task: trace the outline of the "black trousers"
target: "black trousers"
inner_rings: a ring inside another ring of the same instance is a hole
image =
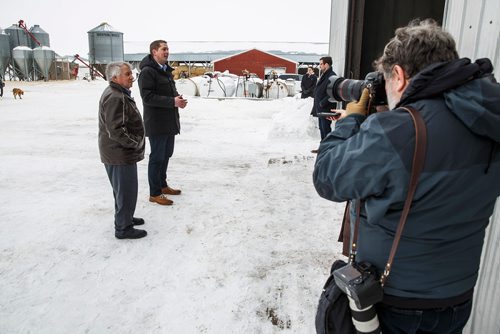
[[[134,226],[132,220],[135,211],[138,193],[138,187],[137,166],[135,163],[131,165],[109,165],[105,164],[105,168],[109,179],[113,189],[113,193],[115,204],[115,214],[114,216],[115,232],[122,232]]]
[[[150,196],[157,196],[161,194],[161,189],[167,186],[167,170],[170,158],[174,153],[175,135],[158,135],[156,136],[149,136],[149,139],[151,150],[149,157],[148,170],[148,178],[150,190]]]

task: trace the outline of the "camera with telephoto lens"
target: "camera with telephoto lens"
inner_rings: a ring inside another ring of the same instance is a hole
[[[360,263],[350,263],[345,266],[334,271],[334,279],[339,288],[351,298],[359,309],[364,309],[383,300],[383,293],[382,287],[379,281],[376,269],[374,266],[366,262],[362,262]]]
[[[387,98],[385,88],[385,81],[382,73],[375,71],[376,72],[371,72],[366,75],[365,80],[361,80],[347,79],[339,76],[333,75],[329,77],[329,82],[327,86],[327,92],[330,98],[329,101],[332,102],[338,101],[339,102],[343,101],[347,102],[352,101],[359,101],[364,88],[368,88],[370,93],[371,105],[374,106],[387,105]]]

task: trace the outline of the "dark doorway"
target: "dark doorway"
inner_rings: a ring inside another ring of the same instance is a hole
[[[394,32],[396,28],[407,25],[412,20],[418,18],[422,19],[431,18],[442,24],[445,4],[445,0],[350,0],[349,7],[349,11],[346,53],[346,66],[344,71],[346,78],[363,79],[369,72],[373,71],[373,61],[382,55],[383,49],[389,40],[394,36]]]

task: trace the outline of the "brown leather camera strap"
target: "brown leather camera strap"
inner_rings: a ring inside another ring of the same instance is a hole
[[[383,287],[390,273],[391,268],[402,233],[407,218],[409,213],[418,182],[419,177],[424,167],[427,143],[427,133],[425,123],[420,113],[411,107],[401,107],[411,115],[415,128],[415,146],[412,167],[407,196],[399,223],[387,263],[384,272],[380,278],[380,282]]]
[[[400,107],[411,115],[415,128],[415,146],[407,196],[405,202],[388,260],[383,274],[381,275],[380,282],[383,287],[390,273],[391,268],[407,217],[409,213],[418,182],[419,177],[423,169],[425,159],[427,143],[427,133],[425,123],[420,113],[411,107]],[[356,257],[358,232],[360,221],[360,209],[363,204],[362,200],[356,200],[356,219],[354,228],[354,232],[349,259],[350,262],[354,262]]]

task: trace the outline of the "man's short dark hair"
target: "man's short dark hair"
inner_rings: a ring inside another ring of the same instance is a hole
[[[323,63],[329,64],[330,68],[331,67],[333,62],[332,61],[332,57],[328,56],[323,56],[325,57],[321,57],[320,60],[321,61],[323,61]]]
[[[153,50],[157,50],[159,49],[162,43],[166,44],[168,43],[164,40],[154,40],[150,45],[150,52],[151,56],[153,54]]]
[[[391,77],[393,66],[397,65],[401,66],[410,78],[428,66],[435,63],[450,61],[458,58],[455,42],[452,36],[447,32],[443,31],[441,27],[432,19],[421,20],[417,19],[410,22],[407,26],[396,29],[394,36],[385,47],[382,57],[375,61],[375,66],[378,70],[383,72],[387,77]]]

